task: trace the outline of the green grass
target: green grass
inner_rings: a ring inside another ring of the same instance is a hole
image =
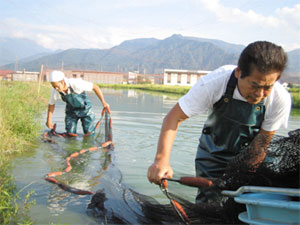
[[[47,106],[47,101],[50,91],[50,85],[43,85],[41,88],[40,94],[37,93],[38,87],[36,83],[10,82],[0,81],[0,224],[32,224],[27,214],[30,207],[35,202],[30,200],[32,192],[28,192],[23,200],[19,196],[20,193],[15,192],[16,188],[14,184],[14,179],[9,173],[11,165],[10,161],[12,156],[26,151],[33,148],[36,137],[40,135],[41,124],[40,123],[40,115],[42,111],[46,110]]]
[[[0,149],[1,153],[9,154],[22,151],[30,145],[32,140],[38,135],[40,128],[39,114],[41,111],[46,109],[47,102],[46,98],[40,97],[46,95],[46,91],[43,87],[39,97],[37,94],[37,85],[34,83],[24,83],[0,82]]]
[[[298,92],[290,92],[290,93],[292,97],[293,109],[300,109],[300,91],[298,88]]]
[[[146,84],[98,84],[100,88],[106,87],[110,88],[119,89],[134,89],[150,91],[157,92],[174,94],[183,95],[187,93],[191,87],[185,86],[172,86],[164,85]]]

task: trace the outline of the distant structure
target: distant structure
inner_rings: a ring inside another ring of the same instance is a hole
[[[197,70],[185,70],[169,69],[165,69],[164,72],[164,79],[163,84],[166,85],[172,85],[189,86],[193,86],[197,81],[210,72],[211,71]]]
[[[0,80],[6,80],[11,81],[13,72],[12,70],[0,70]]]
[[[163,74],[141,74],[137,71],[124,73],[120,72],[105,72],[101,71],[79,70],[63,70],[67,78],[78,78],[95,83],[110,84],[158,84],[171,85],[192,86],[202,77],[211,71],[197,70],[187,70],[165,69]],[[20,71],[16,71],[0,70],[0,80],[22,81],[35,82],[49,82],[49,73],[55,69],[45,69],[45,70],[41,68],[41,72]]]
[[[40,72],[33,72],[22,70],[24,71],[15,71],[12,73],[11,80],[14,81],[25,81],[34,82],[38,82],[39,78],[39,76]]]
[[[66,77],[71,78],[81,78],[81,79],[95,83],[110,84],[136,84],[141,83],[162,84],[163,82],[163,75],[161,74],[140,74],[136,72],[130,72],[126,73],[118,72],[108,72],[77,70],[63,70],[63,73],[64,71]],[[49,75],[52,70],[47,69],[49,70],[44,71],[42,80],[45,81],[49,81]]]
[[[40,72],[31,72],[23,70],[24,71],[20,71],[4,70],[0,70],[0,80],[15,81],[23,81],[28,82],[26,81],[33,82],[38,82],[39,78]]]
[[[122,84],[124,81],[124,76],[126,75],[125,73],[115,72],[107,72],[93,71],[73,70],[63,70],[63,73],[64,71],[66,77],[71,78],[81,78],[81,79],[95,83],[110,84]],[[52,70],[47,73],[48,75]]]
[[[163,75],[161,74],[141,74],[137,72],[128,72],[128,74],[126,77],[126,83],[129,84],[163,84]]]

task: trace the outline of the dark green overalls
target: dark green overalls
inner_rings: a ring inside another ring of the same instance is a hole
[[[241,147],[249,145],[259,131],[263,120],[264,120],[265,107],[263,104],[263,100],[257,104],[250,104],[241,100],[233,99],[234,90],[237,84],[237,79],[234,75],[234,70],[227,85],[225,93],[219,101],[213,105],[213,111],[209,116],[205,124],[199,142],[198,149],[195,161],[196,175],[210,178],[214,178],[222,176],[229,161],[240,152]],[[201,199],[201,189],[199,194],[197,199]]]
[[[65,122],[66,132],[69,133],[76,134],[77,130],[77,123],[80,118],[82,124],[83,130],[85,134],[92,132],[93,132],[94,128],[94,125],[95,115],[92,110],[92,105],[85,92],[83,92],[79,94],[75,93],[71,86],[70,88],[69,86],[70,92],[70,94],[66,94],[60,93],[62,98],[62,100],[66,102],[66,107],[65,111],[66,113]]]

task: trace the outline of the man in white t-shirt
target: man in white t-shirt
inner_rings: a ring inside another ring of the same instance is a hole
[[[287,125],[291,107],[291,97],[278,81],[286,65],[287,56],[281,47],[267,41],[258,41],[247,46],[241,54],[237,67],[232,65],[224,66],[206,75],[195,84],[186,95],[181,98],[164,119],[154,162],[148,169],[148,180],[157,184],[161,183],[162,178],[172,178],[173,172],[169,162],[172,147],[179,124],[186,119],[203,112],[211,111],[202,131],[195,162],[196,166],[196,175],[209,178],[217,178],[222,176],[231,160],[240,153],[242,149],[247,149],[247,155],[243,163],[249,171],[255,171],[263,161],[266,155],[267,149],[271,139],[276,130]]]
[[[91,103],[86,94],[86,92],[94,91],[102,103],[103,107],[110,112],[109,106],[105,100],[103,95],[98,85],[85,81],[80,78],[73,78],[69,79],[65,77],[63,72],[59,71],[52,71],[50,74],[50,82],[53,87],[50,98],[48,108],[48,115],[46,123],[47,127],[53,129],[52,117],[55,107],[55,102],[60,98],[66,102],[65,119],[65,125],[67,134],[71,136],[75,136],[77,132],[77,123],[80,118],[82,125],[84,133],[86,136],[93,133],[95,124],[94,125],[95,116],[92,107]]]

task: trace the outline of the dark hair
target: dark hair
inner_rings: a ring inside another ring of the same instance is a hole
[[[241,71],[241,78],[243,78],[250,75],[253,69],[256,68],[259,72],[263,73],[274,72],[278,72],[282,73],[286,66],[287,62],[287,56],[282,47],[276,45],[272,43],[265,41],[258,41],[248,45],[242,52],[238,61],[238,65]],[[278,79],[281,77],[279,75]]]

